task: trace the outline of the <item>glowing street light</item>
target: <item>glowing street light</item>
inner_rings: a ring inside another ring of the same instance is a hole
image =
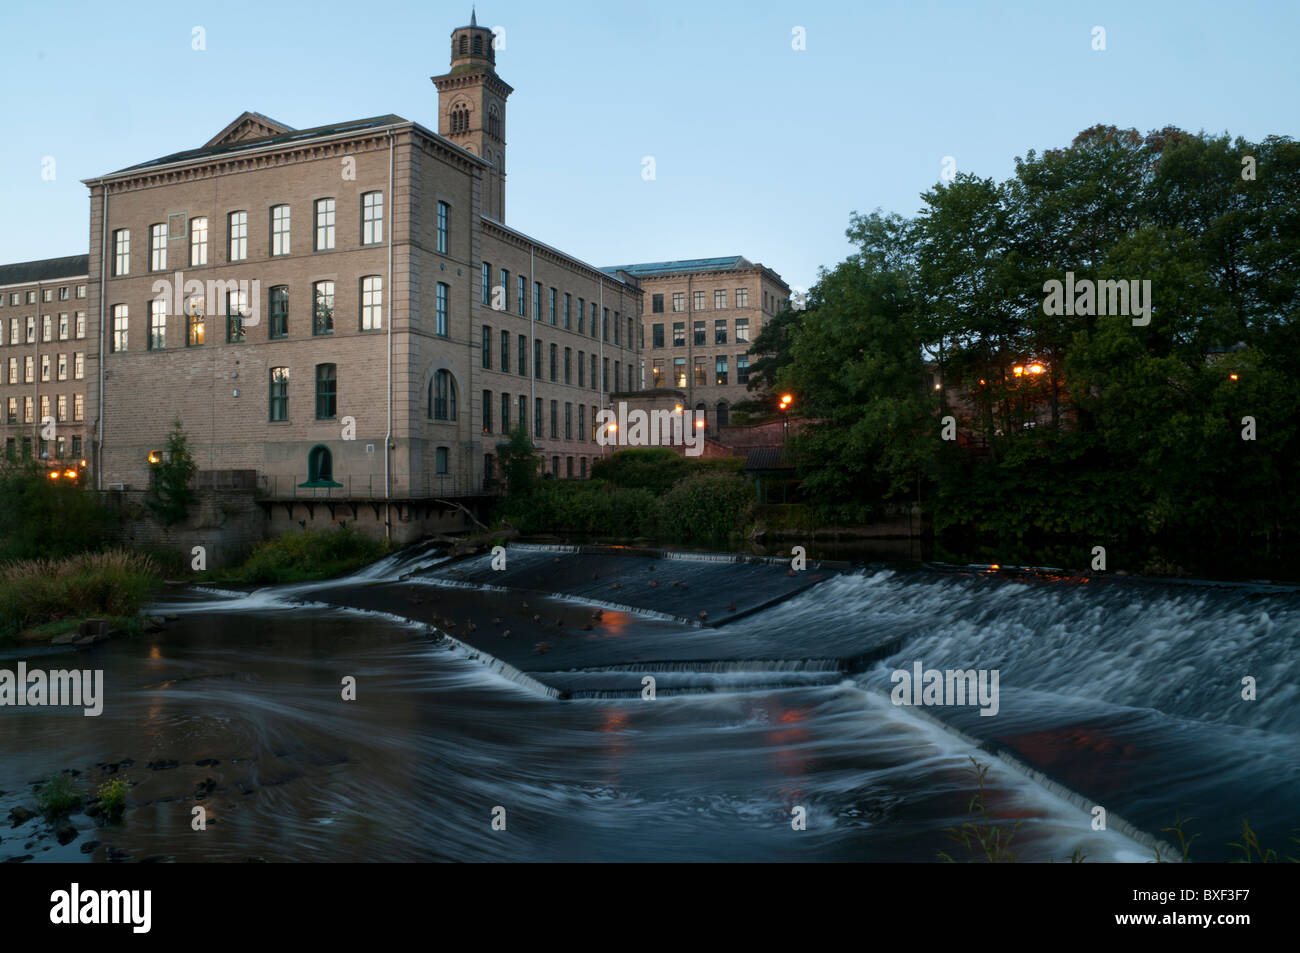
[[[1032,363],[1026,368],[1027,372],[1032,375],[1042,375],[1045,371],[1045,367],[1040,363]]]

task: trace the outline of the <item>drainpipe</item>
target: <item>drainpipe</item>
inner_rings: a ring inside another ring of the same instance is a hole
[[[106,264],[107,258],[107,227],[109,204],[109,190],[107,184],[101,181],[102,194],[101,243],[101,264],[99,306],[99,345],[98,362],[99,392],[97,396],[97,414],[95,429],[97,439],[95,451],[96,469],[96,489],[103,491],[103,454],[104,386],[105,375],[104,364],[105,341]]]
[[[528,294],[534,297],[534,308],[530,309],[530,316],[529,327],[530,331],[529,358],[531,369],[529,377],[530,383],[530,404],[528,411],[534,418],[533,423],[536,424],[535,400],[535,386],[538,370],[536,366],[535,329],[539,316],[536,312],[540,307],[540,295],[534,294],[535,286],[535,247],[530,241],[530,265]],[[534,425],[534,442],[535,446],[540,437]]]
[[[605,386],[603,347],[604,343],[604,321],[605,311],[603,303],[603,295],[604,285],[603,274],[598,277],[599,289],[599,309],[598,316],[601,322],[598,327],[599,355],[598,371],[601,375],[601,387],[600,392],[603,398],[607,403],[607,409],[614,411],[613,405]],[[606,439],[606,443],[602,448],[602,457],[608,456],[608,439]],[[605,435],[608,438],[608,430]]]
[[[392,435],[392,336],[393,328],[392,303],[394,291],[393,280],[393,212],[395,203],[393,189],[394,149],[395,143],[391,129],[387,132],[390,148],[388,187],[388,230],[386,312],[387,379],[387,425],[384,443],[385,539],[391,539],[391,510],[390,447]]]
[[[40,415],[39,391],[40,375],[40,350],[42,325],[41,318],[41,281],[37,280],[36,285],[36,304],[33,367],[33,386],[32,397],[34,409],[34,418],[37,422],[37,431],[35,435],[34,446],[36,458],[40,460],[40,453],[41,433],[44,429],[44,419]]]

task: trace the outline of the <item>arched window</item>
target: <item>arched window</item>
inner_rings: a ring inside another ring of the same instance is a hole
[[[468,42],[468,35],[462,34],[459,39],[459,55],[467,55],[469,51]]]
[[[469,112],[467,107],[463,104],[458,104],[452,108],[450,116],[450,132],[455,133],[466,132],[469,128]]]
[[[483,52],[482,35],[475,35],[473,38],[473,51],[474,55],[481,55]]]
[[[454,421],[456,417],[456,388],[454,380],[449,371],[444,369],[436,371],[430,383],[428,393],[428,416],[432,419]]]
[[[322,445],[317,445],[309,452],[308,465],[308,483],[333,483],[332,468],[332,456],[330,450]]]
[[[729,408],[727,403],[724,401],[717,404],[716,419],[717,428],[721,428],[729,425]]]
[[[497,106],[494,104],[489,107],[488,116],[488,130],[489,134],[498,139],[502,139],[500,114]]]

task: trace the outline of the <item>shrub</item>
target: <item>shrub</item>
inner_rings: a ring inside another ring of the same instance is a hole
[[[60,560],[41,559],[10,562],[0,567],[0,634],[12,635],[29,626],[68,617],[127,617],[136,615],[156,582],[156,566],[147,555],[123,550],[112,550],[102,553],[85,553]]]
[[[217,578],[253,584],[271,584],[307,581],[332,577],[355,570],[388,554],[388,540],[376,540],[349,526],[342,525],[336,528],[313,530],[281,536],[259,544],[242,566],[228,573],[218,574]]]
[[[71,777],[65,774],[55,774],[41,788],[37,796],[37,806],[46,816],[51,818],[66,814],[82,803],[82,797],[76,790]]]
[[[684,542],[714,544],[724,543],[735,533],[739,532],[752,512],[754,493],[743,477],[725,472],[702,472],[687,477],[675,484],[662,500],[661,529],[667,537]]]
[[[101,810],[105,816],[110,819],[120,818],[124,811],[126,794],[130,786],[124,779],[114,779],[104,782],[96,791],[96,796]]]
[[[114,511],[103,504],[96,492],[81,488],[73,481],[48,479],[45,470],[33,461],[0,463],[0,497],[4,502],[0,507],[0,562],[13,559],[56,558],[103,546],[116,521]]]
[[[153,482],[146,496],[146,504],[166,527],[180,522],[186,517],[189,507],[197,497],[191,485],[198,468],[189,449],[187,436],[178,417],[173,423],[167,442],[167,450],[162,461],[154,465]]]

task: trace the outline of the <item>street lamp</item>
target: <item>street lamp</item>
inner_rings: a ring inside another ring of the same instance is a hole
[[[791,394],[787,393],[782,395],[780,402],[780,410],[783,415],[783,444],[788,442],[788,411],[794,400]]]

